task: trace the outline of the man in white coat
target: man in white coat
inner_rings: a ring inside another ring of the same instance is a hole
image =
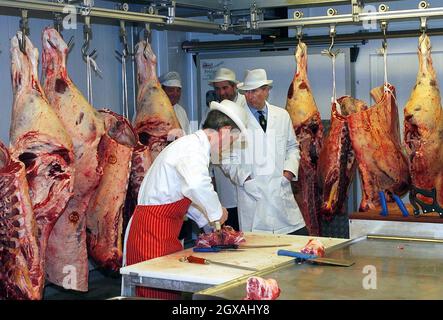
[[[212,176],[214,177],[215,187],[216,191],[218,194],[223,207],[227,208],[229,215],[226,224],[232,227],[236,230],[239,230],[239,226],[237,204],[237,192],[236,187],[229,177],[225,175],[218,164],[212,164],[210,168]],[[210,80],[208,84],[213,85],[218,101],[229,100],[234,102],[243,107],[247,104],[244,95],[238,92],[237,85],[240,82],[236,80],[236,76],[234,72],[227,68],[219,68],[216,72],[214,79]]]
[[[181,127],[184,131],[185,135],[190,134],[190,123],[185,110],[179,103],[181,96],[182,85],[181,80],[179,73],[173,71],[167,73],[160,76],[159,81],[161,84],[163,89],[169,98],[172,105]]]
[[[232,164],[224,164],[223,169],[231,178],[237,186],[239,219],[241,231],[257,232],[269,232],[283,234],[289,234],[308,235],[304,220],[293,195],[291,188],[291,181],[297,180],[300,155],[299,147],[288,112],[284,109],[270,104],[266,101],[273,81],[268,79],[264,69],[247,70],[243,83],[238,84],[238,89],[244,93],[246,100],[246,109],[248,116],[248,142],[246,147],[232,154],[230,160]]]

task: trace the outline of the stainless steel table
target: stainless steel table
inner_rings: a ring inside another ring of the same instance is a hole
[[[352,267],[340,267],[321,265],[316,265],[309,263],[298,264],[293,261],[282,263],[278,268],[260,271],[254,274],[265,278],[272,278],[276,279],[281,289],[280,299],[407,299],[443,299],[443,239],[430,239],[408,238],[368,235],[330,248],[327,253],[327,257],[341,259],[346,259],[356,261]],[[243,299],[246,294],[246,282],[251,274],[224,284],[195,293],[192,299]]]

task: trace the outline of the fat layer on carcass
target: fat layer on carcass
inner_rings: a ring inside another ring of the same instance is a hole
[[[295,184],[295,197],[301,211],[310,235],[320,235],[320,229],[318,217],[320,209],[320,190],[318,182],[317,172],[318,160],[322,146],[323,130],[320,114],[317,108],[312,90],[307,75],[307,46],[301,41],[297,47],[296,54],[297,70],[288,92],[286,108],[291,118],[297,139],[300,146],[300,154],[301,158],[299,167],[298,180]]]
[[[100,113],[104,120],[106,129],[106,133],[103,137],[99,145],[99,164],[103,169],[103,174],[100,183],[91,200],[87,212],[87,234],[88,250],[89,254],[99,266],[111,271],[118,271],[122,264],[122,242],[123,220],[123,212],[131,165],[132,152],[138,141],[135,133],[132,127],[124,117],[108,110],[100,110]]]
[[[347,116],[351,114],[362,111],[367,109],[366,104],[362,101],[353,98],[349,96],[345,96],[340,98],[332,104],[331,120],[330,129],[327,136],[325,137],[322,149],[320,153],[318,168],[319,182],[322,187],[322,194],[321,213],[323,217],[330,219],[336,214],[342,213],[347,196],[349,187],[355,174],[356,168],[355,154],[352,148],[349,132]]]
[[[88,102],[70,79],[67,72],[66,63],[68,48],[59,33],[54,28],[46,28],[42,35],[43,47],[42,63],[43,69],[43,87],[50,103],[59,117],[73,142],[75,160],[74,165],[75,173],[74,196],[69,202],[65,210],[57,222],[50,236],[47,251],[46,267],[48,279],[51,282],[69,289],[84,291],[88,291],[88,264],[86,240],[86,211],[89,202],[100,181],[102,170],[98,162],[98,145],[105,132],[103,120],[98,113]]]
[[[19,32],[11,41],[11,75],[14,99],[13,103],[10,133],[11,152],[14,158],[18,159],[24,163],[34,213],[38,229],[37,233],[40,257],[41,269],[44,270],[45,253],[48,240],[51,232],[59,217],[65,208],[72,194],[74,180],[73,175],[73,150],[72,142],[61,122],[47,100],[38,79],[38,50],[34,47],[29,38],[25,36],[26,46],[26,54],[19,49],[19,40],[22,40],[22,34]],[[41,277],[40,292],[44,287],[44,277]]]
[[[389,84],[371,90],[372,96],[376,102],[375,105],[363,111],[348,115],[349,130],[353,148],[358,162],[358,167],[362,183],[362,198],[359,209],[361,211],[366,211],[370,209],[375,209],[380,203],[378,191],[384,191],[388,196],[388,201],[393,201],[392,194],[402,195],[407,192],[410,181],[407,159],[402,148],[400,138],[398,111],[396,103],[395,88]]]
[[[437,76],[433,64],[431,54],[431,45],[429,36],[425,34],[420,37],[418,50],[419,66],[416,83],[406,104],[404,111],[404,139],[408,156],[412,185],[418,188],[429,190],[436,188],[438,204],[443,207],[443,112],[441,104],[441,99]],[[431,199],[424,198],[420,199],[427,202]]]
[[[37,300],[42,298],[41,284],[44,278],[44,272],[41,267],[37,238],[37,227],[33,213],[26,175],[25,166],[19,161],[12,158],[7,148],[0,141],[0,300],[6,299],[11,300],[21,300],[28,299]]]
[[[183,135],[182,131],[174,110],[167,95],[163,90],[158,80],[156,72],[156,67],[157,59],[150,46],[146,41],[142,41],[136,45],[137,80],[138,86],[137,104],[136,109],[137,113],[134,122],[134,127],[139,137],[141,143],[148,146],[154,159],[163,148],[174,139]]]

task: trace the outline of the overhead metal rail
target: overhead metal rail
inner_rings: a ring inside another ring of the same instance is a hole
[[[87,16],[108,19],[121,20],[130,22],[145,23],[151,23],[166,26],[182,27],[198,29],[210,32],[225,32],[221,29],[220,24],[210,22],[200,21],[193,19],[191,19],[152,14],[118,10],[107,9],[95,7],[92,7]],[[32,0],[0,0],[0,7],[21,9],[25,10],[55,13],[59,13],[63,14],[67,4]],[[82,6],[75,6],[80,10]]]
[[[376,21],[383,21],[387,22],[420,19],[423,26],[423,20],[443,17],[443,7],[431,8],[426,1],[421,1],[417,9],[388,11],[388,5],[380,4],[378,12],[364,12],[362,2],[358,0],[338,1],[318,1],[314,4],[325,3],[349,3],[352,9],[352,14],[338,14],[335,9],[329,8],[325,16],[308,17],[304,18],[302,11],[295,11],[293,19],[262,20],[259,13],[260,9],[255,3],[251,8],[250,22],[243,25],[232,25],[228,16],[220,23],[209,21],[203,21],[175,16],[175,6],[183,1],[172,1],[172,7],[168,7],[168,15],[161,15],[153,13],[144,13],[91,7],[87,16],[139,23],[150,23],[167,28],[186,28],[213,33],[225,33],[248,34],[259,32],[264,32],[269,29],[287,27],[292,28],[317,27],[369,23]],[[46,1],[30,0],[0,0],[0,7],[62,14],[66,4]],[[288,1],[288,6],[306,4],[308,7],[308,1],[295,1]],[[82,6],[76,6],[80,13]]]

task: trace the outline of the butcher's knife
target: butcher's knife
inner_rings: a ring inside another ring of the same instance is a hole
[[[304,253],[297,252],[285,250],[278,250],[277,254],[281,256],[286,256],[293,257],[297,259],[304,260],[316,263],[323,264],[338,266],[348,267],[353,265],[355,262],[347,260],[318,257],[317,255],[304,254]]]
[[[251,245],[235,244],[231,245],[216,245],[211,248],[216,248],[224,250],[225,249],[239,249],[237,250],[246,249],[267,248],[292,246],[290,245],[292,244],[278,244],[260,245]]]
[[[257,269],[248,267],[231,264],[219,262],[198,257],[192,256],[186,256],[188,257],[181,258],[180,261],[186,261],[190,263],[203,264],[211,264],[234,268],[251,271],[257,271]]]

